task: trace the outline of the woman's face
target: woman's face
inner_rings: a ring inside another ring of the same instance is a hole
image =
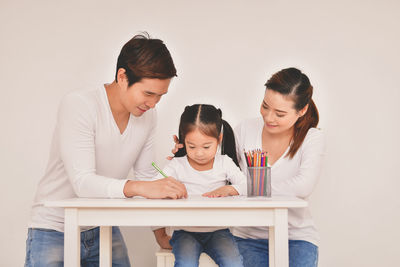
[[[272,90],[267,89],[265,93],[263,101],[260,110],[262,116],[264,121],[264,130],[271,134],[277,134],[286,132],[292,129],[298,118],[305,114],[306,110],[307,112],[308,105],[300,111],[296,111],[294,108],[294,101],[287,97],[279,93]]]

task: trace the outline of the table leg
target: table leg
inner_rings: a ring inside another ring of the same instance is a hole
[[[275,267],[289,267],[289,261],[288,256],[289,258],[288,245],[288,213],[287,209],[275,209],[274,228],[275,250],[274,253]]]
[[[274,226],[269,226],[269,232],[268,236],[269,242],[269,266],[274,267],[275,265],[275,230]]]
[[[108,267],[112,266],[112,227],[110,226],[101,226],[100,229],[100,249],[99,253],[100,261],[100,267]]]
[[[80,228],[78,224],[78,210],[75,208],[65,208],[65,215],[64,238],[64,267],[75,267],[80,266]]]

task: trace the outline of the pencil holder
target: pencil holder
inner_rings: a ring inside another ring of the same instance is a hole
[[[269,167],[248,167],[247,170],[247,193],[248,197],[255,197],[259,196],[266,197],[271,197],[271,168]]]

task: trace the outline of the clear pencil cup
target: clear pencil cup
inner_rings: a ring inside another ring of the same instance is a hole
[[[257,196],[266,197],[271,197],[271,167],[248,167],[247,170],[247,193],[248,197],[259,197]]]

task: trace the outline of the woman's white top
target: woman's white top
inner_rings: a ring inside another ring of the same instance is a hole
[[[190,165],[186,156],[173,158],[165,167],[162,171],[167,175],[173,177],[184,184],[187,190],[189,196],[200,195],[217,189],[225,185],[229,182],[236,190],[241,195],[247,195],[247,189],[246,178],[244,174],[229,156],[217,153],[215,157],[212,169],[203,171],[196,170]],[[180,230],[180,229],[192,232],[210,232],[226,228],[228,227],[197,227],[175,228],[174,226],[173,230]],[[162,178],[163,176],[159,174],[157,178]],[[152,227],[153,230],[161,227]]]
[[[325,152],[325,141],[321,130],[314,128],[310,128],[302,144],[297,152],[291,160],[287,155],[289,148],[283,154],[271,167],[272,196],[279,195],[294,196],[303,199],[308,199],[318,181]],[[243,171],[247,169],[246,161],[243,152],[245,149],[247,151],[262,148],[262,132],[264,123],[262,118],[247,119],[236,127],[235,131],[238,155],[240,155],[239,163]],[[288,227],[290,240],[304,240],[312,243],[318,246],[319,240],[319,235],[315,227],[312,217],[308,208],[291,208],[288,212]],[[244,238],[261,239],[268,239],[268,227],[233,227],[231,230],[234,235]]]
[[[56,127],[51,146],[50,155],[46,171],[38,186],[32,209],[29,227],[53,229],[64,232],[64,210],[60,208],[51,208],[42,206],[44,202],[50,200],[58,200],[77,197],[100,198],[124,198],[123,190],[128,173],[132,168],[136,179],[143,179],[155,177],[156,173],[151,164],[155,157],[153,146],[156,123],[156,113],[154,109],[148,110],[140,117],[130,116],[126,129],[121,134],[112,114],[104,85],[94,90],[72,92],[64,97],[59,108]]]

